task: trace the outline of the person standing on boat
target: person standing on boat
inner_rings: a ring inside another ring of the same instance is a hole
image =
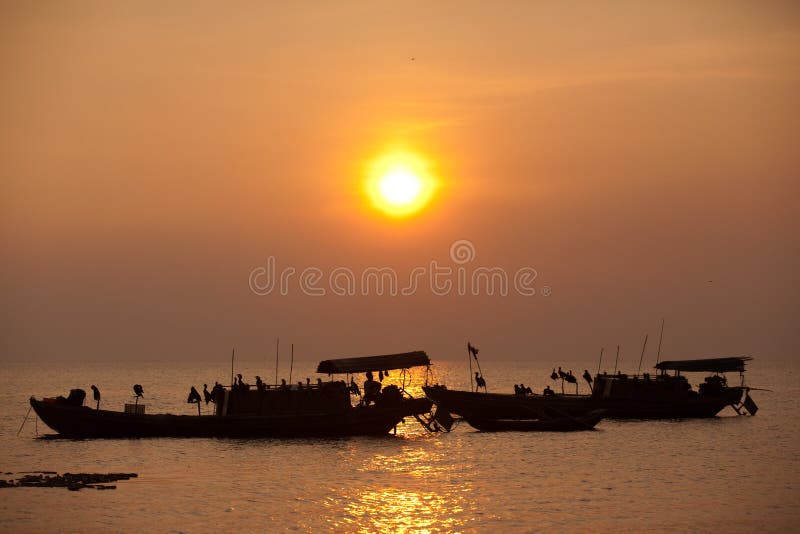
[[[364,395],[362,400],[367,407],[371,402],[376,400],[380,392],[381,388],[380,382],[374,380],[372,371],[368,371],[366,374],[366,379],[363,386]]]

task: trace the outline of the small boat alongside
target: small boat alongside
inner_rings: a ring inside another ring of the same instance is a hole
[[[605,416],[605,411],[594,407],[590,398],[568,398],[564,396],[523,395],[474,392],[448,389],[444,386],[435,385],[423,387],[427,397],[437,406],[437,413],[448,412],[459,416],[474,428],[483,431],[572,431],[593,429]]]
[[[45,424],[64,437],[79,438],[198,437],[329,437],[363,435],[386,435],[406,417],[423,417],[431,411],[432,403],[426,398],[412,398],[403,386],[389,385],[372,392],[371,398],[352,404],[350,387],[342,380],[324,382],[319,379],[317,383],[298,386],[262,386],[255,389],[244,386],[218,387],[214,393],[215,413],[210,415],[145,414],[141,404],[126,406],[125,412],[95,409],[82,405],[86,394],[81,390],[73,390],[68,398],[30,399],[31,407]],[[407,371],[410,367],[431,365],[428,356],[422,351],[408,353],[322,361],[317,372],[330,375],[363,372],[384,373],[391,370]]]

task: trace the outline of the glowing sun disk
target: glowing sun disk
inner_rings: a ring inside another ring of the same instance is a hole
[[[417,212],[426,206],[431,199],[437,186],[437,182],[433,176],[426,161],[418,155],[404,152],[392,152],[375,159],[370,164],[367,171],[367,178],[365,182],[365,190],[374,207],[393,217],[405,217]]]

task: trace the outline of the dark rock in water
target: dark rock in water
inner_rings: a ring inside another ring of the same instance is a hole
[[[116,485],[110,485],[109,483],[138,477],[137,473],[110,473],[106,474],[84,473],[66,473],[59,475],[55,472],[36,472],[36,474],[27,474],[16,480],[0,480],[0,488],[23,487],[64,487],[71,491],[78,491],[84,488],[92,488],[100,490],[116,489]],[[54,476],[45,476],[41,473],[51,474]]]

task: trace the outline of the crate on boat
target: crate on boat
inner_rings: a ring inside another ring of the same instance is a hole
[[[131,404],[125,403],[125,413],[132,414],[141,415],[145,415],[145,404]]]

